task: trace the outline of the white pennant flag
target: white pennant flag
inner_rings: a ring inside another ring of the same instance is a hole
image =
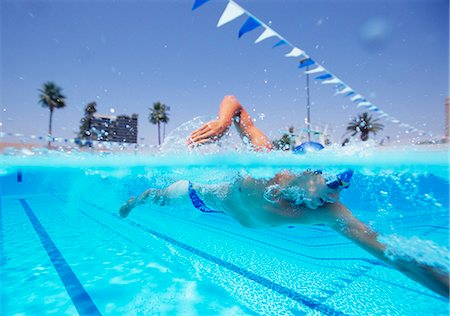
[[[322,81],[322,84],[331,84],[342,83],[341,80],[335,77],[332,78],[327,80]]]
[[[378,118],[388,117],[388,114],[384,113],[382,113]]]
[[[350,92],[354,91],[349,87],[347,86],[343,89],[335,92],[335,95],[342,94],[349,92]]]
[[[222,15],[218,22],[217,27],[220,27],[227,23],[228,23],[237,18],[245,13],[245,10],[238,5],[232,1],[229,1],[229,2]]]
[[[311,70],[305,71],[305,74],[312,74],[321,72],[325,71],[325,68],[319,65],[320,66],[318,66],[315,68]]]
[[[351,101],[354,101],[360,98],[361,98],[363,97],[359,94],[357,94],[349,99],[351,99]]]
[[[287,57],[298,57],[306,53],[302,50],[296,47],[295,47],[291,50],[292,51],[284,56]]]
[[[256,39],[255,44],[260,42],[268,38],[275,36],[279,36],[276,32],[271,29],[267,27],[265,27],[265,29],[263,33]]]
[[[365,106],[369,106],[373,104],[367,101],[365,101],[363,102],[358,103],[357,107],[359,108],[360,107]]]

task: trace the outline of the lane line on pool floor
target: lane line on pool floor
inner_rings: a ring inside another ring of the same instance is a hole
[[[133,221],[129,220],[124,221],[120,216],[100,207],[94,206],[98,209],[100,209],[114,218],[129,225],[139,229],[156,237],[196,255],[242,276],[260,285],[270,289],[299,303],[314,310],[319,311],[327,315],[347,315],[342,312],[334,309],[324,304],[317,300],[313,299],[272,281],[271,280],[256,274],[234,264],[214,256],[208,253],[184,243],[159,232],[139,224]],[[83,200],[84,203],[90,204]]]
[[[349,273],[349,278],[342,277],[338,277],[332,281],[332,286],[338,288],[337,290],[319,289],[327,295],[320,298],[320,302],[323,303],[327,301],[338,292],[342,290],[352,283],[356,281],[359,277],[367,276],[368,272],[375,266],[369,267],[361,265],[359,269],[352,272],[354,273]],[[427,293],[401,285],[397,283],[390,282],[386,280],[377,278],[370,276],[371,279],[386,283],[392,286],[394,286],[423,295],[430,296],[428,297],[436,298],[436,297]],[[96,205],[87,201],[82,198],[82,202],[101,211],[120,219],[120,220],[124,220],[116,214],[110,212],[104,208]],[[195,224],[198,226],[203,228],[203,224],[195,223],[189,221],[182,219],[189,224]],[[383,264],[382,266],[386,268],[394,270],[394,269],[388,266]],[[64,199],[58,196],[54,196],[60,200],[64,202]],[[313,257],[311,258],[320,260],[320,257]],[[176,219],[180,219],[175,216],[171,215]],[[283,249],[278,247],[272,246],[278,249]],[[225,236],[229,238],[229,236],[223,235]],[[227,232],[227,231],[221,230]]]
[[[35,215],[33,211],[24,198],[19,200],[22,206],[40,240],[66,289],[67,292],[71,298],[74,305],[80,315],[101,315],[95,304],[78,279],[76,275],[71,268],[44,228]]]
[[[2,266],[4,265],[6,260],[3,243],[4,242],[4,238],[3,219],[3,211],[2,198],[0,195],[0,266]]]
[[[358,277],[367,276],[367,274],[371,269],[365,266],[361,266],[361,269],[359,269],[353,273],[350,273],[350,279],[346,278],[338,277],[332,285],[340,289],[335,291],[336,290],[320,289],[327,295],[320,298],[320,302],[323,303],[327,301],[339,291],[355,281]],[[389,285],[399,287],[404,289],[410,291],[423,295],[429,296],[433,298],[437,298],[436,297],[420,291],[406,287],[396,283],[389,282],[389,281],[373,277],[371,277],[372,279],[389,284]],[[121,221],[124,221],[116,214],[112,213],[104,208],[96,205],[83,199],[81,201],[89,206],[93,207],[109,215],[117,218]],[[67,201],[55,193],[50,194],[65,204]],[[196,226],[203,228],[204,225],[199,223],[183,220],[189,224],[196,224]],[[88,216],[83,210],[77,210],[84,215],[98,223],[101,223],[90,216]],[[109,227],[102,225],[109,229],[113,230]],[[173,216],[174,218],[179,219],[177,216]],[[114,231],[116,234],[120,235],[120,234]],[[342,283],[346,284],[343,287]],[[127,237],[121,236],[125,239]],[[391,267],[385,266],[389,269]],[[275,247],[279,249],[284,249]],[[230,237],[225,235],[223,236]]]

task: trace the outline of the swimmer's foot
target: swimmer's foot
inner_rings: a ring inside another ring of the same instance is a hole
[[[122,218],[126,218],[132,210],[136,205],[136,199],[135,197],[131,197],[120,209],[119,211],[120,215]]]

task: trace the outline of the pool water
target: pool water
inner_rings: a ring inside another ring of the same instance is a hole
[[[278,153],[237,155],[233,153],[200,155],[196,153],[174,154],[128,154],[124,155],[64,154],[18,155],[2,156],[0,209],[1,315],[138,315],[161,314],[200,315],[247,315],[262,314],[281,315],[447,315],[449,311],[448,301],[381,262],[329,228],[321,225],[253,229],[245,228],[224,214],[209,214],[198,212],[189,205],[166,207],[149,204],[138,206],[125,221],[118,216],[118,209],[131,196],[136,196],[149,187],[162,188],[182,178],[205,184],[233,181],[237,174],[245,172],[255,177],[270,177],[283,169],[298,172],[307,168],[319,168],[330,174],[350,167],[355,171],[351,186],[341,194],[341,199],[356,216],[368,224],[396,247],[415,255],[433,265],[448,267],[449,230],[449,174],[447,150],[423,151],[410,149],[406,151],[358,151],[339,155],[332,151],[298,157]]]

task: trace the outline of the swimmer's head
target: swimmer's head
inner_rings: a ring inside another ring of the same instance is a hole
[[[334,189],[347,188],[349,185],[353,174],[352,170],[349,169],[340,173],[334,178],[329,179],[327,182],[327,187]],[[293,154],[305,154],[311,152],[316,152],[325,149],[323,145],[317,142],[308,141],[301,144],[293,149]]]

